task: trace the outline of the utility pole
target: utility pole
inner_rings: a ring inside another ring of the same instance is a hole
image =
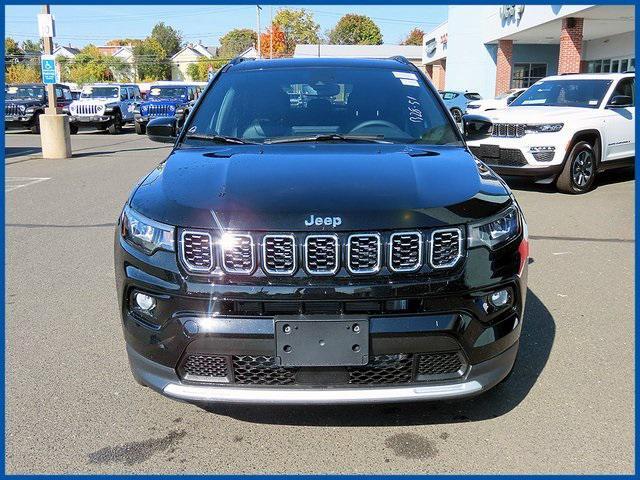
[[[272,59],[273,57],[273,5],[271,5],[270,8],[270,57],[268,58]]]
[[[46,110],[46,114],[52,115],[60,113],[58,109],[56,104],[55,87],[53,84],[46,84],[46,90],[48,98],[48,106]],[[53,37],[49,36],[43,38],[44,55],[53,55]],[[42,14],[50,14],[50,5],[43,5],[42,10]]]
[[[257,58],[260,59],[261,57],[261,48],[260,27],[260,15],[261,7],[258,5],[256,5],[257,9],[256,11],[257,13]]]

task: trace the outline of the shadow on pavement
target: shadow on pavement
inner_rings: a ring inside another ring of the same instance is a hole
[[[170,149],[173,145],[162,145],[164,146],[144,147],[128,149],[124,149],[104,151],[89,152],[73,153],[73,158],[79,158],[97,156],[103,156],[121,153],[126,152],[149,151],[154,150],[165,150]]]
[[[598,174],[595,181],[594,190],[599,187],[611,184],[633,181],[635,177],[634,167],[626,167],[622,168],[609,170]],[[529,191],[539,193],[564,195],[556,190],[555,183],[547,184],[538,184],[526,179],[511,177],[506,177],[505,179],[512,190]]]
[[[41,153],[41,147],[37,146],[38,147],[30,146],[26,146],[22,147],[5,147],[5,158],[10,158],[28,155],[38,154]]]
[[[485,420],[495,418],[505,414],[514,409],[527,395],[536,382],[547,362],[554,341],[556,329],[553,316],[535,294],[529,289],[520,342],[520,349],[512,374],[503,382],[485,394],[465,400],[430,402],[371,405],[311,406],[258,406],[236,405],[210,405],[201,407],[209,412],[248,422],[268,424],[314,426],[392,426],[454,423]]]

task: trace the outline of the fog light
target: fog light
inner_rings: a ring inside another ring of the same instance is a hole
[[[496,308],[500,308],[506,305],[509,301],[509,292],[505,289],[506,290],[501,290],[493,293],[489,298],[490,303]]]
[[[152,297],[148,295],[137,292],[134,297],[137,307],[146,312],[151,311],[156,305],[156,300]]]

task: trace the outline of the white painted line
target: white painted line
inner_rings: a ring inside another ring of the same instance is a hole
[[[13,191],[20,188],[36,184],[51,179],[50,177],[5,177],[5,193]]]

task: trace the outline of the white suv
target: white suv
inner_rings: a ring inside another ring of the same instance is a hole
[[[634,106],[634,94],[635,74],[625,74],[575,74],[547,77],[534,84],[505,109],[483,112],[493,124],[488,137],[467,142],[472,152],[498,173],[505,176],[528,176],[541,183],[556,182],[557,189],[566,193],[584,193],[593,186],[596,173],[609,168],[632,165],[635,153]]]
[[[136,84],[117,84],[101,83],[85,86],[82,90],[80,98],[72,102],[69,108],[70,120],[74,126],[87,126],[94,127],[100,130],[107,130],[113,134],[119,133],[124,123],[132,123],[134,119],[134,110],[141,101],[140,89]]]

